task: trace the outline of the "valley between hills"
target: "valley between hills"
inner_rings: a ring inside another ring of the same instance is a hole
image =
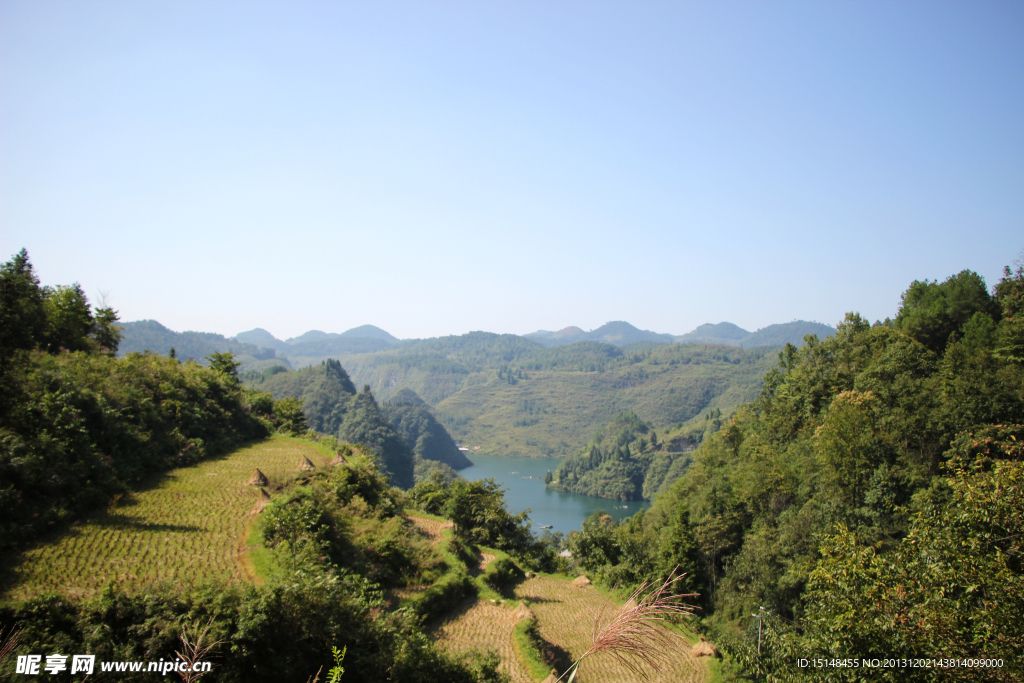
[[[679,337],[640,330],[624,322],[613,322],[588,333],[573,327],[558,333],[537,332],[522,336],[475,332],[459,336],[420,340],[400,340],[368,324],[337,335],[313,331],[284,342],[259,329],[227,338],[209,333],[173,332],[153,321],[126,322],[119,354],[149,350],[166,356],[173,347],[178,358],[202,359],[214,351],[234,353],[244,381],[280,397],[299,397],[282,371],[320,365],[329,358],[339,361],[356,387],[369,386],[376,400],[385,402],[404,389],[419,396],[455,439],[485,454],[564,458],[585,445],[597,431],[619,414],[631,411],[661,431],[676,429],[711,413],[726,414],[757,396],[764,373],[775,363],[778,348],[788,342],[800,346],[806,333],[825,338],[835,329],[818,323],[798,322],[776,325],[751,333],[729,323],[706,325]]]

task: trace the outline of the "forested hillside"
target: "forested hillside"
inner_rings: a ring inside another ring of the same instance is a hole
[[[577,327],[569,327],[557,332],[539,331],[524,335],[524,337],[538,342],[545,346],[561,346],[586,341],[606,343],[623,346],[640,342],[672,343],[674,339],[673,335],[657,333],[647,330],[641,330],[624,321],[612,321],[587,333]]]
[[[152,351],[164,356],[174,355],[178,359],[194,361],[201,364],[207,364],[206,357],[217,352],[233,354],[246,370],[259,370],[277,365],[290,368],[292,364],[286,359],[278,356],[272,348],[227,338],[220,334],[200,332],[175,332],[152,320],[121,323],[121,342],[117,350],[118,357],[123,357],[130,353]]]
[[[619,413],[631,412],[660,429],[670,428],[714,409],[727,413],[758,395],[761,379],[771,365],[775,350],[768,346],[748,349],[700,344],[670,344],[648,341],[624,346],[592,341],[547,348],[521,336],[475,332],[464,335],[401,343],[385,351],[338,357],[357,386],[369,385],[377,398],[385,402],[405,388],[422,398],[455,439],[490,454],[560,457],[572,454]]]
[[[452,437],[435,418],[424,401],[411,390],[403,389],[382,405],[383,413],[416,456],[426,460],[441,462],[456,470],[471,466],[471,462],[459,449]]]
[[[677,343],[702,343],[727,344],[746,348],[761,346],[782,346],[788,343],[798,347],[802,346],[805,335],[814,335],[822,340],[836,333],[835,329],[822,323],[801,321],[770,325],[751,333],[730,323],[705,324],[686,334],[674,338]]]
[[[339,361],[327,360],[323,364],[292,372],[277,372],[251,373],[243,377],[249,386],[269,393],[276,399],[294,399],[304,413],[309,427],[316,432],[333,436],[340,440],[367,446],[380,460],[382,470],[388,474],[395,485],[404,488],[412,487],[414,479],[414,459],[413,452],[387,419],[368,389],[358,392]]]
[[[691,588],[701,593],[707,624],[742,663],[777,675],[792,676],[794,658],[863,656],[870,653],[921,657],[1005,657],[1003,670],[964,669],[944,672],[955,680],[1013,680],[1021,673],[1024,630],[1016,616],[1024,612],[1024,573],[1019,562],[1024,545],[1024,462],[1024,268],[1006,272],[991,294],[980,276],[967,270],[942,282],[915,282],[904,294],[894,319],[873,325],[851,312],[832,338],[782,350],[759,395],[699,447],[686,474],[655,500],[654,508],[619,525],[595,515],[567,541],[581,567],[611,583],[630,583],[657,576],[678,563],[687,573]],[[623,445],[603,438],[594,449],[628,475],[624,444],[632,448],[643,428],[635,424]],[[859,672],[834,670],[803,674],[852,681]],[[765,607],[760,659],[754,614]],[[927,680],[934,672],[903,670],[900,679]]]
[[[660,429],[678,425],[715,408],[725,413],[757,396],[763,375],[772,364],[770,349],[743,350],[724,346],[648,344],[622,348],[591,342],[541,350],[499,369],[492,374],[478,373],[466,382],[467,387],[434,405],[436,411],[453,436],[468,446],[479,446],[488,453],[562,457],[572,454],[589,442],[592,436],[621,412],[630,412]]]
[[[684,441],[685,445],[664,438],[660,441],[655,430],[632,413],[617,416],[600,430],[581,452],[565,459],[546,483],[551,488],[572,493],[624,501],[650,500],[682,475],[690,463],[691,442]]]

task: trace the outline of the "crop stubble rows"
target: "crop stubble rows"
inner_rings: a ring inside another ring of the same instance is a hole
[[[512,632],[516,622],[511,609],[520,599],[529,601],[530,608],[537,616],[539,633],[547,641],[567,651],[573,659],[580,657],[589,646],[595,618],[602,609],[605,620],[620,607],[620,602],[611,600],[592,587],[573,587],[568,579],[546,576],[537,576],[521,583],[515,590],[516,599],[503,606],[480,601],[457,612],[454,618],[438,628],[435,635],[443,646],[453,650],[476,649],[483,650],[496,649],[503,660],[503,667],[511,676],[514,683],[528,683],[533,680],[518,661],[512,643]],[[677,643],[664,670],[648,679],[655,682],[699,683],[705,679],[706,666],[690,654],[691,646],[682,636],[672,635]],[[607,655],[598,655],[585,661],[577,680],[589,683],[631,683],[643,680]]]
[[[501,659],[501,669],[510,675],[512,683],[534,683],[534,680],[519,661],[514,648],[513,633],[517,620],[510,607],[481,600],[469,599],[456,612],[456,617],[438,627],[434,635],[441,646],[453,651],[487,651],[496,650]]]
[[[290,440],[275,438],[190,467],[173,470],[154,487],[125,497],[116,508],[73,526],[65,535],[26,551],[13,569],[13,587],[3,595],[4,599],[22,600],[39,593],[55,592],[73,596],[91,596],[113,581],[129,591],[158,580],[187,586],[208,579],[235,581],[253,578],[244,561],[244,541],[259,488],[245,484],[257,466],[273,481],[291,476],[303,455],[322,467],[329,459],[312,447]]]

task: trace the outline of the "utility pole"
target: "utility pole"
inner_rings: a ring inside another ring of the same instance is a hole
[[[760,661],[761,649],[761,636],[763,621],[762,615],[759,614],[758,618],[759,622],[758,643],[758,656]],[[764,610],[763,605],[759,609],[762,613]]]
[[[763,621],[764,606],[759,606],[759,613],[750,615],[754,618],[758,619],[759,624],[758,628],[757,671],[755,675],[755,681],[759,681],[761,649],[761,641]]]

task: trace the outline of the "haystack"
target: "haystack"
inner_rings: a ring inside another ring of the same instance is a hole
[[[348,462],[345,456],[344,456],[339,450],[333,460],[328,465],[332,467],[347,463]]]
[[[692,647],[691,654],[695,657],[706,656],[719,657],[719,652],[715,646],[701,637],[698,643]]]
[[[584,587],[590,585],[591,582],[586,576],[582,575],[571,582],[574,587]]]
[[[256,468],[247,483],[247,485],[262,486],[260,487],[268,485],[268,480],[264,473],[258,468]]]
[[[525,604],[522,600],[513,611],[513,615],[517,623],[524,619],[534,619],[536,616]]]
[[[256,514],[262,511],[271,501],[271,496],[265,489],[261,488],[260,489],[258,496],[251,513]]]
[[[308,457],[303,456],[298,468],[298,471],[311,471],[315,469],[314,463],[307,458]]]

